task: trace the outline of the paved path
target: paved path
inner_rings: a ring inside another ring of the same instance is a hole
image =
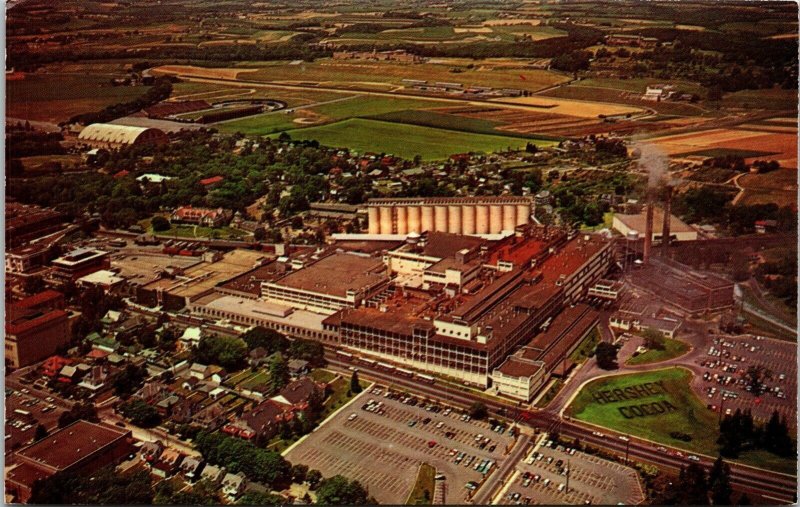
[[[530,436],[522,433],[519,438],[511,453],[504,460],[502,466],[488,477],[471,501],[473,504],[486,505],[493,497],[497,488],[501,485],[506,477],[515,470],[515,467],[526,451],[530,442]]]

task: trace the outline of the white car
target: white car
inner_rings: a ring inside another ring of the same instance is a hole
[[[690,460],[697,462],[701,461],[700,460],[700,458],[698,456],[694,455],[689,455],[687,458]]]

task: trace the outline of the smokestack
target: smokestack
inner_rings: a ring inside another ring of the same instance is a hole
[[[647,194],[646,225],[643,253],[643,262],[646,266],[649,262],[650,253],[652,244],[654,213],[654,202],[653,193],[650,189]]]
[[[669,254],[670,236],[671,205],[672,195],[672,187],[668,185],[665,188],[664,215],[663,219],[662,236],[662,257],[667,258]]]

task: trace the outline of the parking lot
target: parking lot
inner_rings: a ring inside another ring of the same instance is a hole
[[[514,504],[597,504],[614,505],[621,502],[627,505],[638,504],[644,501],[644,494],[637,473],[632,469],[615,462],[609,461],[545,441],[533,450],[517,466],[517,471],[512,483],[501,499],[502,503],[507,505]]]
[[[7,454],[31,442],[35,434],[35,430],[38,424],[42,424],[50,431],[57,426],[57,421],[64,409],[46,400],[35,397],[30,389],[22,388],[29,393],[6,387],[5,449]]]
[[[484,477],[501,464],[506,450],[514,441],[506,427],[501,433],[494,431],[489,422],[468,420],[464,414],[419,398],[393,393],[388,396],[384,387],[375,387],[361,395],[287,454],[286,458],[293,463],[301,463],[318,470],[326,477],[338,474],[360,481],[381,504],[404,504],[413,486],[420,463],[427,463],[436,468],[437,473],[446,485],[446,503],[465,503],[472,489],[478,487]]]
[[[699,384],[700,394],[712,410],[721,411],[729,415],[738,408],[751,410],[755,418],[767,420],[776,409],[792,426],[796,426],[796,344],[772,339],[753,336],[730,337],[725,336],[712,339],[699,364],[704,370],[704,374],[695,381]],[[749,391],[750,387],[744,377],[748,368],[754,365],[761,365],[772,374],[765,382],[765,392],[759,396]]]

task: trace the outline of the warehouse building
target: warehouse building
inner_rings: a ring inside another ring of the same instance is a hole
[[[116,149],[127,146],[136,145],[162,145],[168,143],[168,137],[163,131],[154,128],[138,127],[105,123],[97,123],[86,126],[78,135],[78,143],[88,147],[95,148]]]

